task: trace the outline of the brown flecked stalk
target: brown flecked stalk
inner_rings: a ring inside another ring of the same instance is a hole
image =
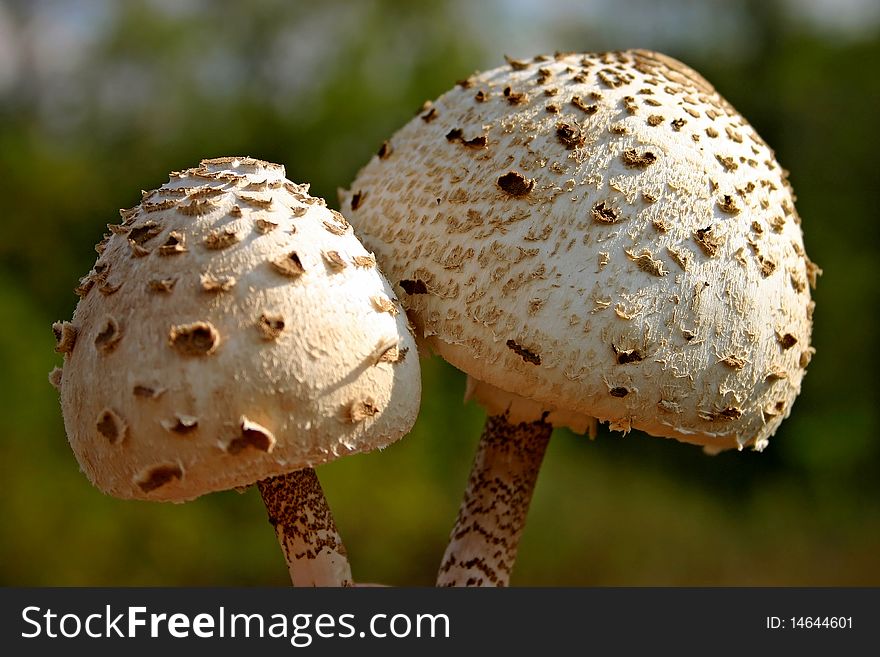
[[[286,559],[292,583],[298,587],[352,587],[352,576],[345,549],[314,469],[306,468],[290,473],[258,481],[258,487]]]
[[[468,586],[507,586],[517,553],[518,545],[524,527],[536,480],[553,427],[542,421],[510,424],[506,415],[488,416],[471,471],[468,486],[439,571],[437,586],[447,587]]]

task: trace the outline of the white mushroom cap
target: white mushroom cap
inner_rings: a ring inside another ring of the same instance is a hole
[[[209,492],[247,485],[267,477],[330,461],[342,455],[384,447],[404,435],[413,425],[420,401],[420,376],[414,341],[389,285],[341,215],[284,178],[284,167],[249,158],[205,159],[198,168],[174,173],[161,189],[144,193],[140,205],[121,212],[123,220],[97,247],[100,257],[77,291],[82,295],[71,322],[55,324],[59,352],[66,354],[63,372],[52,377],[59,384],[66,431],[83,471],[98,488],[117,497],[181,501]]]
[[[534,58],[473,76],[436,100],[390,139],[342,195],[343,208],[391,280],[421,334],[444,359],[495,389],[538,402],[540,408],[579,414],[578,420],[558,420],[581,429],[592,416],[625,431],[632,428],[717,449],[752,445],[761,449],[791,408],[809,360],[812,307],[809,288],[819,270],[805,256],[801,228],[785,173],[754,129],[697,73],[673,59],[645,50]]]

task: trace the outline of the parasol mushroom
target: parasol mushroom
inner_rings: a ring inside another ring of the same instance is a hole
[[[396,288],[421,340],[444,359],[468,374],[468,391],[489,413],[465,496],[438,578],[439,585],[507,585],[537,474],[553,425],[585,432],[598,419],[625,433],[632,428],[698,445],[711,452],[750,446],[760,451],[790,411],[813,351],[810,342],[813,306],[809,290],[820,270],[805,255],[801,228],[787,174],[749,123],[694,70],[660,53],[637,51],[539,56],[471,76],[433,102],[390,139],[341,195],[344,210]]]
[[[183,502],[211,492],[257,484],[297,585],[351,585],[351,574],[345,552],[313,467],[349,454],[383,448],[410,430],[420,405],[420,377],[412,336],[387,282],[342,216],[308,194],[308,186],[288,182],[282,166],[250,158],[203,159],[198,167],[174,173],[163,187],[143,194],[141,204],[121,212],[122,219],[97,247],[98,261],[77,289],[80,299],[71,321],[56,323],[57,351],[64,354],[64,365],[49,376],[60,392],[66,432],[82,470],[99,489],[118,498]]]

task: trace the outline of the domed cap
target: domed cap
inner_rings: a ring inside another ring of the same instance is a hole
[[[386,143],[343,195],[343,208],[391,280],[422,335],[443,358],[487,385],[483,397],[495,397],[493,387],[537,402],[560,416],[593,416],[623,430],[633,428],[718,449],[752,444],[760,449],[789,412],[813,350],[810,345],[812,303],[808,286],[819,270],[805,256],[801,228],[785,173],[756,131],[696,72],[672,59],[646,50],[512,60],[507,65],[469,78],[425,108]]]
[[[414,342],[393,292],[343,216],[286,179],[281,166],[245,157],[203,160],[199,167],[174,174],[160,189],[145,193],[139,206],[121,212],[123,221],[98,246],[98,261],[77,290],[81,297],[71,322],[56,323],[57,350],[65,354],[64,369],[51,377],[59,385],[66,430],[82,469],[98,488],[117,497],[180,501],[332,460],[342,455],[384,447],[410,430],[420,403],[420,377]]]

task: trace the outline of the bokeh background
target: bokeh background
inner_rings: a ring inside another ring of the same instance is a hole
[[[791,173],[810,257],[825,269],[816,292],[815,357],[793,412],[764,453],[742,452],[706,457],[696,448],[634,432],[624,437],[601,429],[596,441],[556,430],[539,480],[513,581],[514,585],[880,585],[880,449],[877,394],[880,65],[880,4],[873,0],[708,1],[586,0],[406,2],[402,0],[338,2],[155,0],[7,0],[0,2],[0,416],[0,585],[285,585],[286,569],[256,491],[217,493],[185,505],[119,501],[102,495],[81,475],[65,439],[57,397],[45,376],[60,359],[53,351],[52,321],[71,317],[76,299],[71,290],[95,260],[94,246],[119,209],[139,202],[141,190],[161,186],[169,171],[194,165],[202,157],[244,153],[286,164],[289,177],[336,204],[336,191],[417,108],[475,70],[502,65],[504,53],[523,58],[542,52],[640,47],[664,51],[696,67],[753,123]],[[351,457],[318,469],[352,559],[356,580],[400,585],[431,585],[458,505],[484,415],[475,405],[462,405],[464,376],[436,359],[425,360],[422,416],[410,436],[381,454]]]

